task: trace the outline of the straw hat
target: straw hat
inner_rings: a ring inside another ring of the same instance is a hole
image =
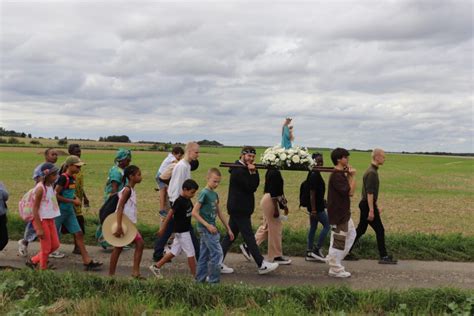
[[[107,217],[104,221],[102,225],[102,230],[104,238],[110,245],[117,247],[123,247],[131,243],[135,238],[138,232],[136,227],[124,213],[122,219],[122,227],[124,234],[123,236],[119,238],[113,235],[117,229],[117,214],[118,213],[114,212]]]

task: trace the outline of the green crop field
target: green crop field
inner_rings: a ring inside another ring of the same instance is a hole
[[[388,154],[386,163],[380,170],[381,187],[380,204],[384,209],[383,219],[387,233],[411,233],[418,232],[439,234],[452,233],[460,233],[467,236],[474,236],[474,159],[469,158]],[[36,165],[43,161],[42,152],[45,148],[0,147],[0,181],[4,182],[10,193],[11,198],[9,202],[11,213],[16,213],[16,206],[23,193],[33,186],[32,172]],[[158,224],[158,193],[154,190],[156,186],[154,179],[155,172],[166,155],[164,152],[134,151],[132,164],[138,165],[141,169],[144,177],[143,182],[137,186],[139,213],[139,222],[149,224]],[[97,213],[102,203],[103,191],[109,168],[113,165],[115,151],[109,150],[87,150],[83,151],[83,159],[87,164],[83,169],[85,173],[85,188],[92,205],[85,213],[92,216]],[[284,171],[285,191],[290,207],[290,219],[285,225],[294,230],[307,229],[307,214],[298,208],[299,186],[306,176],[306,172],[294,171]],[[221,161],[233,161],[238,158],[239,148],[216,148],[202,147],[201,152],[199,169],[192,174],[202,188],[205,184],[205,175],[208,168],[218,166]],[[352,152],[350,159],[351,164],[358,170],[357,179],[357,192],[352,201],[352,210],[355,223],[357,223],[359,214],[357,206],[359,200],[363,172],[370,162],[370,154],[365,152]],[[225,210],[229,177],[227,171],[221,168],[224,177],[218,190],[221,200],[221,206]],[[261,218],[259,202],[263,192],[263,171],[261,185],[256,195],[256,209],[254,215],[254,224],[258,224]],[[331,165],[329,151],[323,151],[326,165]],[[65,156],[59,156],[58,165],[64,161]],[[324,179],[328,180],[328,174],[324,174]],[[264,149],[259,149],[259,155]]]

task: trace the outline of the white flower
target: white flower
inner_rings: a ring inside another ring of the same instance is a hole
[[[298,164],[300,161],[300,157],[298,155],[294,155],[291,160],[296,164]]]
[[[286,160],[287,158],[287,156],[284,152],[279,155],[279,156],[281,160]]]

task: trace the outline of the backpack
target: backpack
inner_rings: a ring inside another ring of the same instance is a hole
[[[309,180],[311,173],[312,172],[309,172],[307,178],[301,183],[300,187],[299,200],[300,202],[299,207],[310,207],[311,202],[310,197],[310,184]]]
[[[116,211],[118,205],[119,199],[118,192],[109,197],[100,209],[99,214],[100,224],[104,224],[103,223],[108,216]]]
[[[64,186],[63,185],[63,190],[68,188],[70,183],[70,179],[69,175],[65,172],[60,175],[62,175],[66,177],[66,182]],[[59,176],[54,184],[54,187],[56,187],[58,183],[59,178]],[[61,168],[63,168],[62,166]]]
[[[31,222],[33,219],[33,208],[35,200],[35,193],[36,185],[35,187],[31,189],[23,195],[19,202],[19,206],[18,206],[20,217],[26,222]],[[44,200],[46,196],[46,188],[43,183],[43,195],[42,199]]]
[[[114,213],[117,207],[119,199],[118,194],[119,193],[117,193],[110,196],[109,197],[100,209],[99,212],[99,217],[101,225],[104,222],[108,215]]]

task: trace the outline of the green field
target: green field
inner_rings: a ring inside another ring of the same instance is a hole
[[[474,159],[468,158],[388,154],[386,163],[380,170],[381,187],[380,204],[384,209],[383,219],[387,233],[411,233],[418,232],[439,234],[458,233],[469,236],[474,234]],[[0,181],[4,182],[10,193],[10,212],[16,214],[16,206],[23,193],[33,186],[32,172],[36,165],[43,161],[42,148],[0,147]],[[132,163],[140,166],[144,178],[142,183],[137,186],[137,193],[139,209],[139,222],[150,224],[159,223],[158,208],[158,194],[155,190],[154,175],[159,165],[167,154],[162,152],[134,151]],[[92,205],[86,214],[92,216],[97,213],[102,203],[103,191],[109,168],[113,165],[115,151],[105,150],[84,150],[82,159],[88,164],[83,168],[85,175],[85,188]],[[285,226],[298,230],[307,228],[307,214],[298,208],[299,186],[306,176],[306,172],[292,171],[282,171],[285,182],[285,192],[289,201],[290,217]],[[193,173],[193,177],[201,186],[205,186],[205,174],[208,168],[217,166],[222,161],[233,161],[238,158],[239,148],[212,148],[202,147],[201,152],[199,169]],[[352,201],[352,210],[355,223],[357,223],[359,214],[357,206],[360,194],[362,175],[370,160],[370,154],[365,152],[352,152],[350,159],[351,164],[358,170],[357,179],[358,183],[357,192]],[[222,182],[218,190],[221,200],[221,206],[225,209],[229,177],[226,169],[221,169],[223,176]],[[254,224],[259,224],[261,217],[259,203],[263,189],[263,180],[256,196],[256,209],[254,215]],[[324,153],[326,165],[330,165],[329,151]],[[60,155],[58,165],[66,158]],[[329,174],[324,174],[326,181]]]

